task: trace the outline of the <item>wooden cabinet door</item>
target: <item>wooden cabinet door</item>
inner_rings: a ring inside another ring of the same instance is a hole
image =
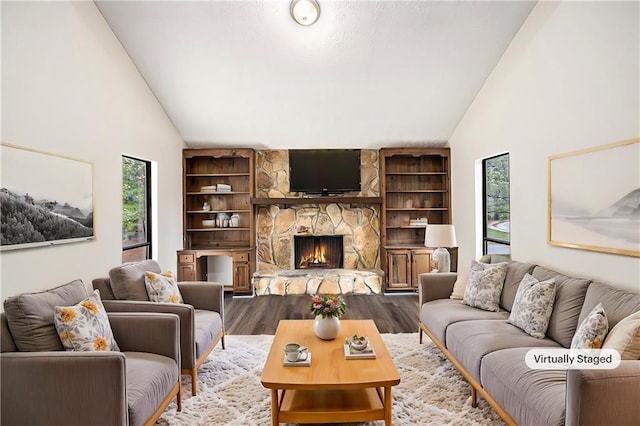
[[[249,263],[238,262],[234,262],[234,270],[233,289],[234,293],[251,293],[251,280],[250,267]]]
[[[178,264],[178,275],[177,280],[181,282],[184,281],[196,281],[195,269],[193,264]]]
[[[387,288],[391,290],[402,289],[411,289],[411,252],[408,250],[389,250],[387,253]]]
[[[412,279],[411,283],[413,288],[417,288],[419,284],[419,274],[430,272],[431,268],[431,251],[424,249],[417,249],[412,251],[412,263],[411,267],[412,275]]]

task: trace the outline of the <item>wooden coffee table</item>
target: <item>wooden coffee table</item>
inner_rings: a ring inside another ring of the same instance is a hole
[[[384,420],[386,425],[391,425],[392,394],[391,387],[400,383],[400,378],[375,324],[372,320],[341,320],[341,331],[336,339],[329,341],[318,339],[313,332],[313,320],[281,320],[279,324],[262,373],[261,384],[272,391],[272,424],[277,426],[280,422],[293,423],[322,423],[363,422],[377,420]],[[343,346],[345,338],[356,333],[367,336],[376,354],[376,359],[345,359]],[[283,367],[283,347],[291,341],[308,347],[311,354],[311,365],[307,367]]]

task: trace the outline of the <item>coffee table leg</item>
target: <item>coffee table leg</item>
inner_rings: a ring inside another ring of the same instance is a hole
[[[391,387],[390,386],[384,388],[384,402],[385,426],[392,426],[392,419],[391,412],[392,406]]]
[[[272,413],[272,426],[278,426],[279,424],[279,403],[278,390],[276,389],[272,389],[271,397]]]

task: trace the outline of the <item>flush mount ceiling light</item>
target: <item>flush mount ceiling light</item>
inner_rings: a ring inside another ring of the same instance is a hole
[[[316,0],[294,0],[291,2],[290,11],[291,15],[295,21],[301,25],[307,26],[311,25],[316,22],[320,14],[320,9],[319,5]]]

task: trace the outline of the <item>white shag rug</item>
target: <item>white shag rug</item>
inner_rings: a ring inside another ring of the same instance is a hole
[[[177,413],[175,401],[168,407],[156,424],[164,426],[181,425],[235,425],[240,426],[271,425],[270,390],[263,387],[260,381],[263,366],[273,339],[272,335],[227,335],[225,339],[226,351],[217,346],[198,372],[198,396],[191,396],[190,376],[182,376],[183,410]],[[504,423],[491,407],[482,399],[478,397],[478,407],[470,407],[470,388],[457,371],[426,336],[420,346],[417,332],[400,334],[381,334],[402,380],[393,389],[392,421],[394,426],[433,425],[499,425]],[[369,426],[384,425],[382,421],[366,423]]]

